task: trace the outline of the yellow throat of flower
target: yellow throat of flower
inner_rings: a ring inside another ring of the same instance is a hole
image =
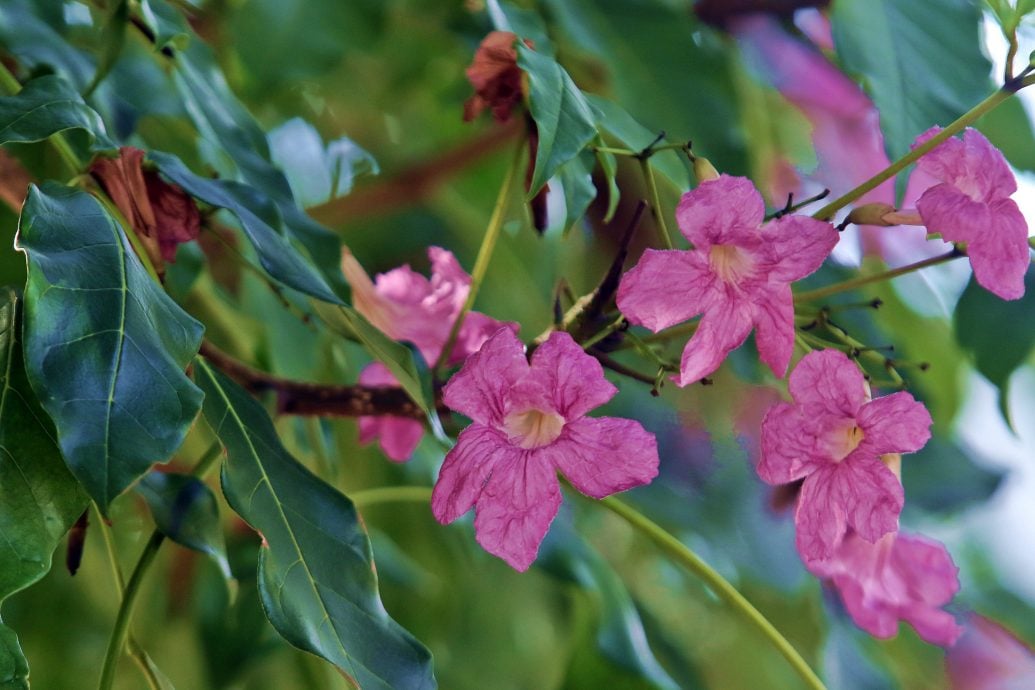
[[[530,409],[525,411],[508,414],[504,420],[504,427],[510,439],[522,448],[527,449],[539,448],[548,445],[558,438],[566,422],[562,416],[554,412],[543,411],[536,409]]]

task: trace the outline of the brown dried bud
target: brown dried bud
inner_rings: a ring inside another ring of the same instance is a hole
[[[122,147],[117,159],[99,158],[92,164],[91,172],[141,240],[158,275],[164,274],[164,262],[174,262],[177,245],[195,239],[200,232],[200,214],[192,199],[178,186],[165,182],[158,173],[143,169],[144,151],[133,147]]]
[[[493,31],[484,38],[476,52],[472,62],[465,72],[476,93],[464,103],[464,121],[471,121],[487,108],[491,109],[495,120],[502,123],[508,121],[513,110],[523,98],[522,72],[517,63],[517,51],[515,45],[518,38],[513,32]],[[526,45],[533,47],[532,42],[525,40]]]

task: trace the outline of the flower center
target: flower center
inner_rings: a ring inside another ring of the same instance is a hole
[[[845,424],[832,432],[828,438],[829,450],[834,461],[839,462],[853,452],[859,445],[864,437],[864,431],[852,420],[846,420]]]
[[[710,249],[710,260],[712,268],[719,278],[728,283],[738,283],[753,267],[753,262],[749,253],[732,244],[722,245],[713,245]]]
[[[508,414],[504,420],[504,428],[511,440],[524,449],[532,449],[548,445],[558,438],[566,422],[562,416],[554,412],[543,411],[536,409],[530,409],[525,411]]]

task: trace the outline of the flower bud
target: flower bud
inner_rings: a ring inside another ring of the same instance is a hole
[[[719,178],[719,173],[707,158],[696,156],[693,161],[693,170],[698,183]]]
[[[894,213],[897,210],[892,206],[885,203],[870,203],[861,206],[855,207],[850,213],[847,218],[847,222],[858,225],[866,225],[887,226],[893,224],[885,220],[886,215]]]

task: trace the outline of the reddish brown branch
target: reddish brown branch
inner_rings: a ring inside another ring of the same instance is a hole
[[[451,177],[468,168],[471,164],[500,149],[515,137],[524,128],[520,118],[514,118],[507,125],[495,126],[478,136],[428,161],[423,162],[381,181],[353,190],[350,194],[307,209],[308,214],[316,220],[327,225],[336,226],[363,218],[396,211],[421,202]]]
[[[343,386],[302,382],[281,378],[253,368],[235,359],[206,340],[201,346],[201,354],[220,370],[252,393],[275,392],[277,397],[277,411],[282,414],[317,416],[345,416],[350,417],[387,415],[422,419],[424,414],[402,389],[393,387]]]

